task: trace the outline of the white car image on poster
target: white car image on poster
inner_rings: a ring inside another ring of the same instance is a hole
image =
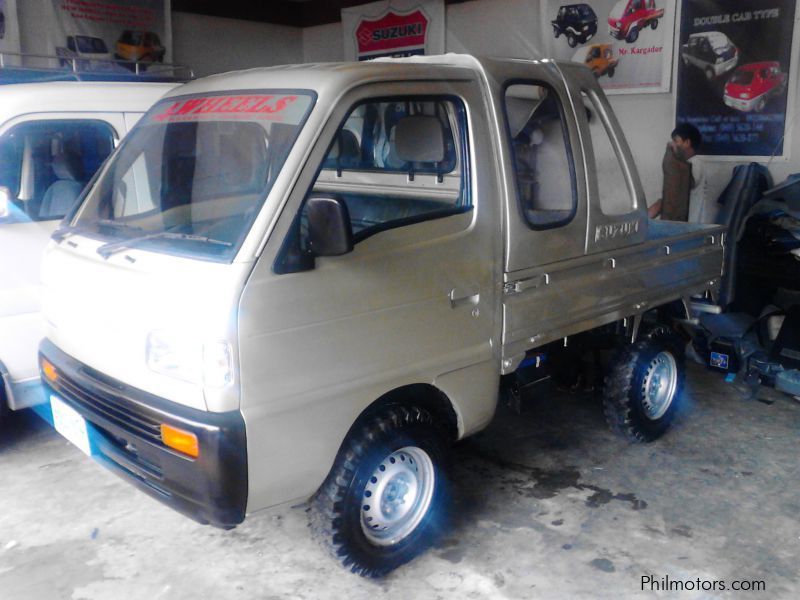
[[[784,155],[784,134],[788,101],[789,75],[792,71],[792,45],[796,0],[706,0],[702,2],[684,0],[681,9],[677,71],[676,122],[694,124],[704,136],[700,154],[721,157],[765,157]]]
[[[567,0],[547,0],[542,3],[545,48],[548,56],[583,63],[595,73],[601,86],[608,93],[653,93],[670,91],[671,65],[675,15],[675,0],[586,0],[580,3]]]

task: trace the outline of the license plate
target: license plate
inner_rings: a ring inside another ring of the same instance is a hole
[[[64,437],[87,455],[92,456],[91,448],[86,420],[76,411],[56,396],[51,395],[50,401],[55,429]]]

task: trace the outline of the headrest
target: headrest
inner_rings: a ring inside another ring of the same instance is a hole
[[[442,161],[445,157],[444,132],[442,124],[438,118],[432,116],[416,115],[404,117],[398,121],[394,131],[394,141],[397,157],[401,160],[407,162],[425,162],[432,163]]]
[[[53,157],[52,168],[56,176],[60,180],[82,181],[83,169],[80,159],[75,154],[65,151],[57,154]]]
[[[336,161],[340,166],[349,167],[356,166],[360,161],[360,150],[356,134],[349,130],[343,129],[338,133],[326,159]]]

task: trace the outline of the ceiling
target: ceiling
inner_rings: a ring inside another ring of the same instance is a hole
[[[365,0],[264,0],[260,2],[251,0],[172,0],[172,10],[182,12],[285,25],[299,27],[306,27],[336,22],[340,21],[340,12],[341,8],[364,4]],[[469,0],[445,0],[446,4],[460,3]]]

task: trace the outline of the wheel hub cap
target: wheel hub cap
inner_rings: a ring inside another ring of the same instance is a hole
[[[378,545],[391,545],[400,541],[412,533],[420,523],[430,508],[434,487],[434,474],[433,463],[425,451],[417,447],[405,447],[394,452],[383,459],[368,480],[362,496],[361,515],[361,527],[368,540]]]
[[[663,350],[653,358],[646,370],[642,386],[643,405],[645,416],[653,421],[660,418],[666,413],[673,401],[677,387],[677,366],[673,355]]]

